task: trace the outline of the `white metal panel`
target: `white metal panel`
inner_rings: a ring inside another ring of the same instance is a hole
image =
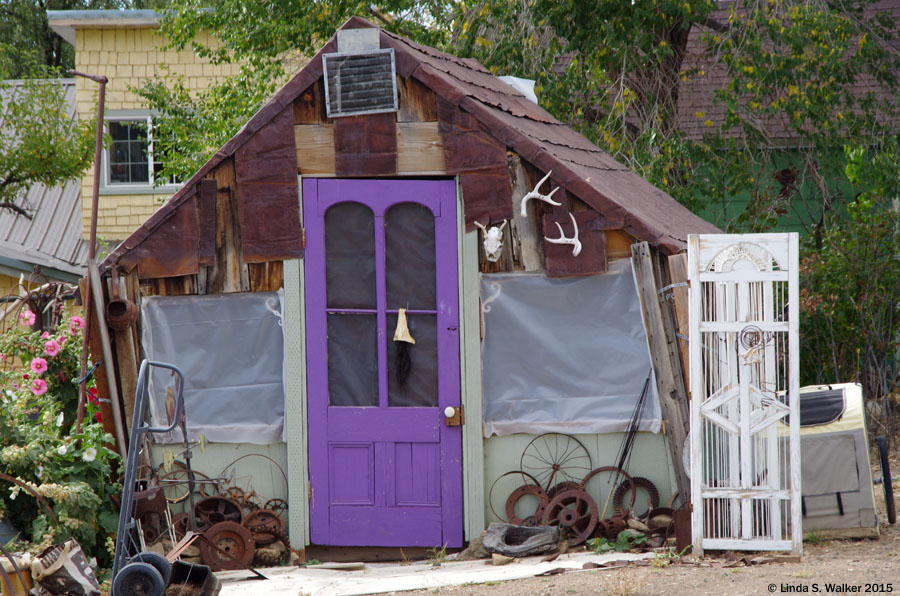
[[[751,235],[690,235],[687,241],[690,291],[690,336],[692,529],[695,553],[705,549],[790,550],[799,555],[802,549],[800,500],[798,299],[798,234],[755,234]],[[789,437],[779,436],[778,423],[789,417]]]

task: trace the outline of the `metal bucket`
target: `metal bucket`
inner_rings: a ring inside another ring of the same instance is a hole
[[[208,566],[180,561],[175,561],[173,564],[168,586],[190,586],[199,590],[198,596],[217,596],[221,588],[221,583]]]

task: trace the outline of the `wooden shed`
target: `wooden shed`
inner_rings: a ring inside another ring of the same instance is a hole
[[[654,410],[642,422],[630,473],[653,478],[666,498],[676,491],[687,404],[670,314],[656,288],[670,283],[667,257],[685,249],[687,234],[718,231],[569,128],[473,60],[447,55],[352,17],[292,81],[285,86],[162,207],[99,266],[107,301],[112,287],[141,306],[137,326],[111,333],[116,363],[112,388],[128,420],[139,358],[167,359],[185,370],[188,433],[210,443],[193,451],[195,467],[210,476],[231,470],[231,480],[250,476],[255,492],[288,500],[291,545],[459,547],[501,514],[507,496],[490,493],[507,471],[522,468],[529,446],[544,432],[571,439],[585,472],[613,461],[636,405],[650,385]],[[151,420],[166,416],[165,403],[150,404]],[[98,386],[108,392],[104,369],[98,369]],[[159,378],[153,391],[163,392],[167,379]],[[166,441],[153,448],[157,464]],[[95,328],[94,353],[102,347]]]

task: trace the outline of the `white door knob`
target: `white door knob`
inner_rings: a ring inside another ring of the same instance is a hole
[[[444,409],[444,414],[446,418],[451,418],[455,415],[456,411],[454,407],[450,406],[449,406]]]

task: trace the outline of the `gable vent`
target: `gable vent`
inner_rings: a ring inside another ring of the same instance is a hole
[[[370,51],[362,54],[336,53],[322,55],[325,80],[326,108],[328,118],[394,111],[398,110],[394,55],[394,50],[390,48]]]

